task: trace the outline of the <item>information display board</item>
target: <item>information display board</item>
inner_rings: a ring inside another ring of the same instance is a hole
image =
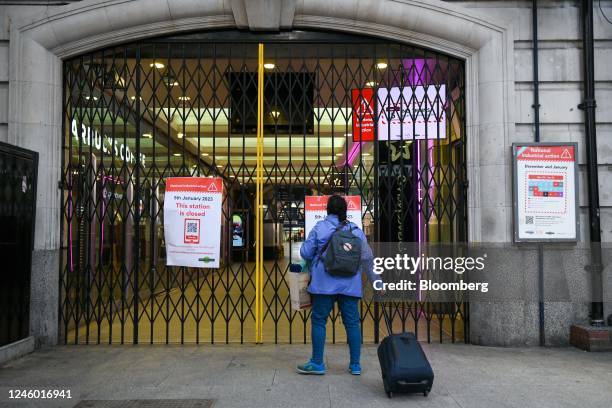
[[[221,236],[223,178],[179,177],[166,178],[166,190],[164,200],[164,229],[167,261],[167,265],[212,268],[219,268]]]
[[[513,201],[514,213],[514,242],[572,242],[578,240],[577,193],[577,143],[515,143],[512,147],[514,187]]]
[[[318,221],[323,220],[327,214],[326,208],[328,200],[330,196],[305,196],[305,238],[307,238],[310,231]],[[363,230],[361,214],[361,196],[343,196],[347,203],[347,220],[354,223],[361,229]]]
[[[377,140],[381,141],[388,140],[414,140],[446,138],[446,85],[424,87],[419,85],[415,87],[393,87],[389,89],[385,87],[379,88],[377,94],[377,104],[378,122],[377,126],[378,134]]]

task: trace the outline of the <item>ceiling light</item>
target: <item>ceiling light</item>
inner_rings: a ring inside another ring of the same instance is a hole
[[[207,153],[202,153],[201,156],[206,157],[210,155]]]
[[[184,137],[184,134],[179,132],[177,135],[178,138],[180,139]]]
[[[371,156],[371,154],[367,152],[365,152],[361,154],[363,155],[361,156]]]
[[[136,100],[136,96],[132,96],[129,98],[133,101]],[[140,100],[142,100],[142,97],[139,97]]]
[[[376,65],[377,68],[382,70],[387,68],[388,64],[386,62],[380,61],[382,62],[378,62]]]
[[[265,69],[271,70],[275,68],[275,65],[276,64],[268,62],[270,63],[264,63],[264,65],[263,65]]]
[[[352,135],[352,133],[346,133],[345,132],[344,137],[351,137]]]
[[[181,101],[189,101],[191,98],[188,96],[182,95],[184,96],[179,96],[178,100],[179,99]]]
[[[224,167],[222,166],[224,165],[218,165],[215,167],[220,168]]]
[[[364,84],[368,87],[374,87],[379,84],[375,81],[369,81]]]
[[[345,154],[343,153],[336,153],[336,156],[342,156]]]
[[[181,155],[181,153],[173,153],[173,156],[176,157],[180,157]]]
[[[270,112],[270,116],[272,116],[274,118],[278,118],[280,116],[280,112],[275,110],[274,110]]]
[[[91,100],[96,101],[99,99],[95,96],[85,96],[86,101],[87,100]]]
[[[172,86],[178,86],[179,84],[179,82],[177,81],[173,81],[175,82],[170,82],[169,85]]]
[[[152,139],[152,134],[148,133],[143,133],[142,136],[146,138]]]
[[[162,63],[157,61],[154,61],[149,65],[151,68],[162,69],[166,66]]]

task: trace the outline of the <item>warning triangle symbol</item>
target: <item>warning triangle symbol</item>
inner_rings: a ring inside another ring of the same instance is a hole
[[[354,201],[353,200],[349,200],[348,203],[348,209],[356,209],[357,207]]]
[[[212,182],[209,186],[208,191],[218,191],[218,189],[215,182]]]
[[[561,158],[568,159],[572,158],[571,157],[571,155],[567,148],[565,149],[564,149],[561,155]]]

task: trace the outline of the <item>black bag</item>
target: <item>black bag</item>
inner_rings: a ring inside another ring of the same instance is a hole
[[[388,397],[392,399],[393,393],[397,392],[408,393],[418,393],[422,392],[424,396],[427,396],[433,386],[434,375],[433,371],[423,350],[417,340],[415,335],[411,333],[392,334],[391,326],[384,305],[383,308],[383,313],[389,335],[383,339],[377,350],[381,369],[383,382],[385,391]]]
[[[352,231],[355,227],[351,227],[348,231],[341,229],[349,224],[343,221],[334,231],[327,242],[322,248],[321,252],[326,271],[332,276],[347,277],[355,276],[358,273],[361,260],[361,248],[362,244],[361,239],[353,234]]]

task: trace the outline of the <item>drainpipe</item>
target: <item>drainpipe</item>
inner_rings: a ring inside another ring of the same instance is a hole
[[[578,107],[585,112],[585,135],[587,182],[587,189],[589,201],[590,240],[591,246],[591,263],[587,268],[591,275],[592,295],[590,322],[592,326],[604,326],[603,311],[602,266],[600,215],[597,154],[596,127],[595,115],[596,111],[596,105],[594,83],[594,56],[593,33],[593,0],[582,0],[581,15],[582,22],[583,40],[584,100]]]
[[[538,49],[538,15],[537,0],[532,0],[532,56],[534,99],[532,107],[534,110],[534,142],[540,143],[540,124],[539,111],[540,107],[539,98],[539,72]],[[544,280],[544,267],[543,263],[544,255],[543,245],[538,243],[537,248],[538,291],[538,312],[539,334],[539,346],[545,346],[545,335]]]

